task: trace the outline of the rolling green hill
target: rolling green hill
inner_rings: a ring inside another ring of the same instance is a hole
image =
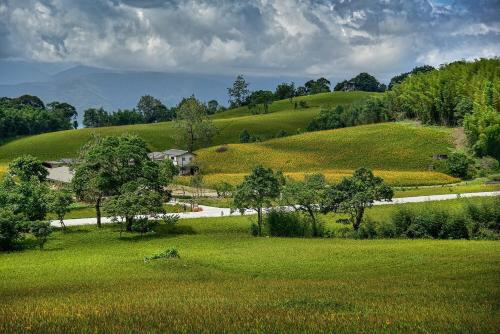
[[[239,142],[239,135],[244,128],[252,134],[265,139],[274,137],[281,130],[285,130],[290,133],[295,133],[299,129],[304,129],[312,119],[318,114],[321,105],[331,105],[351,103],[371,94],[362,92],[342,93],[336,92],[309,96],[299,98],[307,100],[309,105],[313,107],[295,110],[293,105],[288,100],[278,101],[272,104],[269,114],[251,115],[246,107],[232,110],[214,116],[214,122],[220,132],[214,139],[214,145]],[[104,135],[117,135],[123,133],[131,133],[139,135],[148,143],[151,150],[164,150],[175,146],[175,129],[170,121],[164,123],[98,128],[90,128],[49,133],[17,139],[0,146],[0,162],[6,162],[23,154],[30,154],[43,159],[53,159],[75,156],[81,146],[90,139],[93,133]]]
[[[391,183],[401,185],[447,183],[457,180],[444,174],[428,171],[430,165],[434,163],[433,154],[448,152],[453,146],[451,129],[432,127],[424,127],[404,122],[406,123],[386,123],[367,125],[341,129],[313,132],[251,144],[229,144],[225,152],[218,152],[217,147],[211,147],[197,151],[197,160],[207,177],[208,182],[226,179],[238,182],[253,166],[260,164],[289,173],[293,177],[299,178],[303,173],[320,171],[325,173],[332,181],[349,174],[358,167],[366,167],[376,170],[381,175],[389,179]]]

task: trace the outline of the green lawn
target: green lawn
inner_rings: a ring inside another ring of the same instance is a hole
[[[175,129],[172,122],[163,123],[108,127],[103,128],[71,130],[49,133],[17,139],[0,146],[0,162],[7,162],[22,154],[30,154],[43,159],[55,159],[65,157],[74,157],[82,145],[90,139],[93,133],[105,135],[116,135],[124,133],[132,133],[141,136],[149,145],[151,150],[163,150],[177,146],[175,142]],[[277,106],[284,105],[276,110],[272,107],[272,113],[259,115],[251,115],[240,110],[233,115],[231,110],[216,116],[214,122],[220,133],[214,138],[214,145],[239,142],[239,135],[245,128],[251,133],[265,139],[273,137],[281,130],[285,130],[290,133],[296,133],[298,129],[305,129],[311,120],[319,113],[320,105],[331,105],[351,103],[371,94],[353,91],[353,93],[331,93],[308,97],[310,101],[315,101],[312,108],[294,110],[292,105],[285,106],[287,102],[276,102]]]
[[[249,217],[228,217],[202,220],[185,220],[173,231],[162,230],[157,235],[142,238],[137,235],[128,235],[120,240],[117,227],[107,226],[99,231],[93,226],[71,228],[67,234],[56,232],[50,239],[44,251],[32,250],[0,255],[0,332],[85,333],[147,332],[151,333],[236,332],[279,332],[372,333],[376,332],[447,333],[497,333],[500,326],[500,243],[495,241],[435,240],[369,240],[254,238],[248,235]],[[143,258],[173,246],[177,247],[181,255],[180,260],[161,260],[145,263]],[[388,217],[393,207],[377,207],[368,212],[374,218]],[[458,200],[431,204],[456,210]]]

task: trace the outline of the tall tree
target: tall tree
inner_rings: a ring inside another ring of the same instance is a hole
[[[101,225],[101,207],[102,201],[105,196],[110,196],[119,194],[121,187],[127,183],[142,177],[144,165],[150,161],[147,155],[148,151],[146,143],[139,137],[131,135],[123,135],[118,137],[109,136],[107,137],[95,137],[82,148],[75,170],[75,174],[72,182],[73,188],[78,198],[85,200],[94,202],[96,210],[97,222],[99,228]]]
[[[300,182],[288,181],[283,188],[283,199],[286,204],[295,208],[295,210],[300,211],[308,215],[311,221],[312,233],[313,236],[320,236],[320,232],[318,224],[317,214],[319,211],[319,204],[321,201],[326,190],[326,182],[323,174],[313,174],[311,175],[306,175],[304,181]]]
[[[374,201],[379,200],[384,200],[388,201],[392,199],[393,195],[393,191],[391,187],[385,184],[382,178],[374,176],[372,172],[365,168],[359,168],[354,172],[352,177],[344,177],[341,182],[334,186],[327,189],[321,203],[321,210],[325,213],[332,211],[348,214],[349,218],[354,230],[358,230],[362,222],[364,214],[366,208],[373,206]]]
[[[256,113],[260,113],[260,107],[258,106],[262,106],[264,114],[268,112],[269,105],[273,102],[274,98],[274,94],[271,91],[259,90],[251,93],[247,99],[247,103],[248,107],[252,112]]]
[[[243,76],[244,75],[238,75],[232,86],[233,87],[228,88],[228,93],[230,98],[229,101],[231,107],[237,107],[242,106],[245,102],[249,94],[248,85]]]
[[[208,118],[205,106],[193,96],[192,96],[182,101],[177,109],[177,116],[175,120],[175,125],[179,132],[179,141],[187,150],[191,152],[202,146],[210,144],[214,135],[216,134],[217,130],[212,121]]]
[[[173,116],[171,112],[167,108],[161,101],[149,95],[143,95],[140,99],[137,105],[137,109],[143,116],[145,123],[151,123],[155,122],[162,121],[172,120]]]
[[[290,99],[290,103],[295,95],[295,86],[294,82],[289,83],[291,84],[286,83],[282,83],[277,86],[274,93],[277,100]]]
[[[262,236],[263,216],[263,209],[271,206],[271,201],[275,199],[279,196],[282,183],[280,181],[282,175],[278,173],[273,172],[273,170],[259,165],[252,170],[251,174],[245,177],[243,182],[236,188],[233,205],[242,212],[246,209],[252,209],[257,211],[258,219],[258,234]]]

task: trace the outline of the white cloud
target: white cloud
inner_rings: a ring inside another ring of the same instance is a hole
[[[259,0],[240,2],[228,0],[183,1],[139,0],[102,0],[77,2],[68,0],[0,0],[0,40],[5,48],[0,55],[40,61],[78,63],[122,69],[148,69],[155,70],[224,73],[231,74],[243,72],[289,75],[312,75],[337,76],[364,71],[387,76],[389,72],[400,72],[422,63],[438,64],[463,58],[499,56],[499,26],[500,9],[495,0],[485,0],[484,6],[472,6],[466,0],[456,1],[454,5],[440,5],[428,0],[415,1],[362,0],[358,1],[276,0]]]

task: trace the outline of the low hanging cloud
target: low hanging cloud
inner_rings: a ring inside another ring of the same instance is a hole
[[[435,65],[455,60],[500,56],[500,4],[498,0],[457,1],[441,0],[419,0],[311,1],[302,0],[220,1],[130,0],[0,0],[0,58],[16,58],[44,62],[67,62],[118,69],[128,69],[229,74],[241,73],[299,76],[344,76],[365,70],[385,78],[423,63]]]

